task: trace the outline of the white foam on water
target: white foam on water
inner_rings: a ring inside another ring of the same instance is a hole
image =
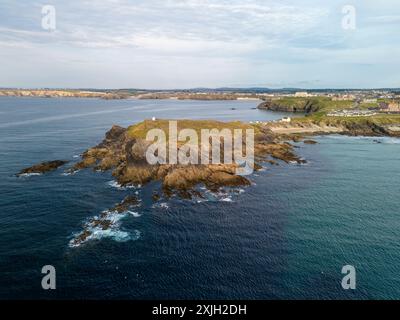
[[[90,241],[95,240],[101,240],[107,238],[109,238],[117,242],[121,242],[134,241],[138,240],[140,238],[141,234],[139,230],[135,230],[131,232],[123,231],[116,229],[112,228],[105,230],[98,228],[93,228],[89,231],[93,232],[82,242],[76,245],[73,238],[69,243],[69,247],[76,248]]]
[[[80,155],[73,155],[74,160],[75,159],[80,158]]]
[[[376,140],[380,141],[384,144],[400,144],[400,138],[384,137],[385,138],[377,139]]]
[[[132,185],[123,186],[116,181],[114,180],[112,180],[106,183],[109,185],[109,186],[120,190],[135,189],[141,188],[141,185],[136,186]],[[138,192],[135,193],[138,194]]]
[[[132,240],[136,240],[140,238],[140,231],[136,230],[129,232],[120,230],[121,220],[129,215],[137,218],[141,216],[138,212],[134,212],[129,210],[122,213],[115,211],[106,210],[102,212],[102,215],[89,218],[86,222],[84,226],[84,231],[79,233],[75,233],[69,243],[69,247],[74,248],[84,244],[92,240],[100,240],[104,238],[110,238],[115,241],[120,242],[126,242]],[[91,233],[84,240],[78,243],[75,243],[75,240],[86,231]],[[109,222],[109,225],[105,231],[101,225],[95,225],[95,223],[100,221],[105,222]]]
[[[119,213],[115,211],[107,211],[104,213],[108,213],[106,218],[103,220],[108,220],[112,222],[114,225],[118,223],[119,221],[127,216],[127,212]]]
[[[92,234],[86,239],[89,240],[100,240],[104,238],[110,238],[118,242],[125,242],[131,240],[130,234],[129,233],[124,231],[110,229],[104,230],[97,228],[95,229],[94,229]]]
[[[223,198],[219,201],[226,202],[233,202],[233,201],[230,197],[226,197],[224,198]]]
[[[74,175],[80,171],[81,170],[69,170],[71,171],[66,171],[60,174],[63,176],[69,176]]]
[[[384,144],[400,144],[400,138],[394,137],[384,137],[364,136],[352,136],[332,135],[328,135],[330,136],[325,136],[324,139],[338,140],[341,141],[367,141],[372,143],[376,143],[376,141],[378,141]]]
[[[165,210],[169,208],[169,207],[168,203],[164,202],[162,203],[155,204],[151,207],[154,208],[156,208],[165,209]]]
[[[163,209],[168,209],[169,207],[167,203],[165,202],[161,203],[160,203],[159,207]]]
[[[137,213],[139,212],[127,211],[128,214],[131,215],[136,218],[141,217],[141,214]]]
[[[40,176],[43,174],[41,173],[23,173],[25,174],[20,174],[17,176],[22,177],[27,177],[36,176]]]

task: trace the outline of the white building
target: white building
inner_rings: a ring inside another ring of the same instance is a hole
[[[296,92],[295,95],[295,97],[307,97],[312,96],[307,92]]]
[[[285,117],[281,119],[280,122],[290,123],[291,122],[291,118],[289,117]]]

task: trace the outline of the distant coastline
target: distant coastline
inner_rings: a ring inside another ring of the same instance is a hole
[[[148,99],[165,100],[238,101],[240,100],[258,102],[258,109],[263,110],[304,114],[305,115],[288,121],[266,123],[267,127],[276,134],[307,134],[311,135],[339,133],[349,135],[380,136],[400,136],[400,91],[396,89],[378,89],[364,90],[350,89],[346,90],[338,89],[299,91],[295,89],[288,89],[274,90],[266,88],[222,88],[218,89],[162,90],[109,89],[0,89],[0,97],[28,97],[51,98],[94,98],[108,100],[127,99],[144,100]]]
[[[208,88],[180,89],[163,90],[131,89],[66,89],[60,88],[56,89],[42,88],[29,89],[27,88],[0,88],[0,96],[25,97],[58,98],[98,98],[107,100],[126,99],[160,99],[183,100],[258,100],[267,101],[271,99],[294,97],[298,98],[325,97],[335,98],[340,97],[372,97],[387,98],[394,97],[400,98],[400,89],[393,88],[371,89],[313,89],[309,90],[293,88],[272,89],[254,87],[256,88],[218,88],[214,89]]]

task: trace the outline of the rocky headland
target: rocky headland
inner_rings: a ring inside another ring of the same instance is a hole
[[[160,181],[162,190],[154,189],[152,198],[154,202],[174,196],[187,199],[204,197],[203,191],[218,192],[224,188],[233,188],[241,186],[247,186],[251,184],[250,176],[237,175],[238,164],[234,163],[228,164],[148,164],[145,153],[152,142],[146,140],[146,133],[150,130],[155,128],[167,131],[169,120],[152,121],[148,120],[126,128],[115,125],[106,133],[103,141],[83,153],[80,160],[70,167],[66,172],[73,173],[90,168],[96,171],[111,171],[118,185],[122,187],[136,187],[144,185],[152,181]],[[294,146],[286,141],[287,136],[276,134],[268,128],[262,125],[252,125],[240,122],[197,121],[187,120],[181,120],[176,122],[179,130],[190,128],[195,130],[204,129],[254,129],[255,136],[254,151],[255,162],[254,169],[256,171],[262,168],[261,164],[278,165],[280,160],[286,163],[302,163],[306,162],[294,153]],[[134,209],[142,204],[135,194],[132,194],[119,203],[84,222],[82,231],[76,234],[70,242],[70,247],[76,247],[103,234],[124,233],[119,230],[120,220],[128,214],[135,214]],[[37,172],[44,173],[58,168],[67,162],[57,160],[39,164],[23,170],[19,174]],[[221,161],[224,156],[224,149],[222,145],[220,150]],[[183,143],[178,143],[178,149],[183,148]],[[298,137],[291,141],[298,141],[302,139]],[[244,153],[247,146],[242,145]],[[247,141],[243,138],[243,144]]]
[[[167,130],[168,120],[159,120],[157,121],[145,121],[128,128],[123,128],[119,126],[114,126],[107,132],[104,140],[98,145],[84,152],[81,161],[77,163],[70,169],[72,172],[88,168],[103,171],[111,170],[114,177],[121,186],[143,184],[156,180],[161,181],[164,194],[168,196],[175,194],[185,198],[189,198],[196,194],[195,187],[201,184],[210,190],[217,190],[221,187],[230,187],[241,186],[250,184],[248,177],[236,174],[237,164],[190,164],[186,165],[176,164],[163,164],[149,165],[146,159],[146,151],[151,143],[145,139],[146,132],[154,128],[163,128]],[[178,122],[179,130],[187,128],[237,128],[244,129],[253,128],[255,132],[255,140],[254,153],[257,161],[277,159],[287,162],[303,163],[303,162],[293,151],[293,146],[281,140],[280,136],[275,134],[270,130],[261,126],[253,126],[239,122],[229,123],[214,121],[199,121],[183,120]],[[256,171],[260,166],[257,162],[255,166]],[[221,148],[221,158],[223,158],[223,148]],[[178,148],[182,147],[182,143]]]
[[[310,99],[303,98],[301,99],[269,99],[259,104],[257,108],[261,110],[277,111],[281,112],[300,113],[304,113],[306,114],[315,112],[319,110],[318,100]]]
[[[372,119],[329,119],[325,118],[321,119],[311,119],[306,120],[304,119],[294,119],[290,123],[274,122],[265,124],[273,133],[280,135],[314,135],[339,134],[351,136],[381,136],[400,137],[400,124],[381,123]]]

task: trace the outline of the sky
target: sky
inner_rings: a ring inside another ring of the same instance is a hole
[[[76,0],[62,1],[0,0],[0,87],[37,88],[118,88],[177,89],[207,87],[327,88],[367,88],[400,87],[400,0],[263,0]],[[55,8],[55,20],[42,8],[49,4]]]

